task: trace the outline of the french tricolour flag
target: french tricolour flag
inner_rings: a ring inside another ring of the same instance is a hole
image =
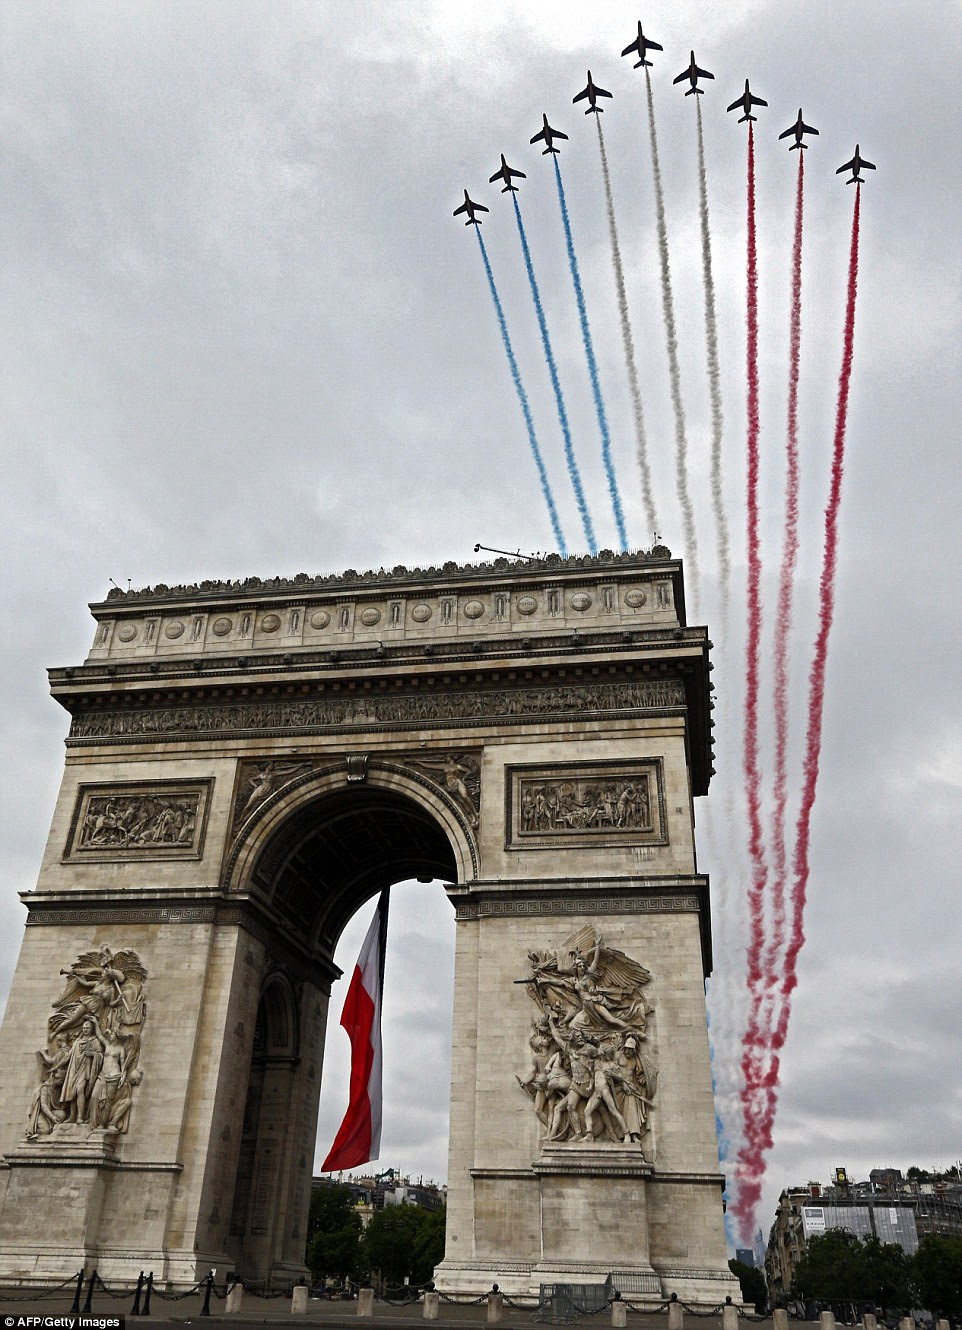
[[[346,1170],[379,1158],[382,1115],[382,1078],[381,1009],[388,912],[388,888],[380,894],[377,908],[363,943],[346,996],[340,1022],[350,1038],[352,1049],[349,1105],[329,1153],[322,1166],[322,1171]]]

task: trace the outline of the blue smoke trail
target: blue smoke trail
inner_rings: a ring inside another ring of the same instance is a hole
[[[602,454],[622,552],[628,550],[627,538],[621,501],[611,455],[611,440],[600,385],[578,266],[575,254],[565,195],[558,157],[552,156],[570,267],[579,314],[583,339],[602,442]]]
[[[581,518],[586,541],[591,554],[597,554],[597,544],[574,452],[567,412],[548,333],[545,317],[525,231],[517,195],[511,194],[527,273],[557,406],[559,420],[564,440],[565,455]]]
[[[538,472],[542,490],[548,509],[555,540],[561,555],[566,557],[568,553],[536,434],[528,400],[522,381],[509,336],[506,321],[479,225],[476,232],[483,261],[511,373],[521,406],[532,451]]]

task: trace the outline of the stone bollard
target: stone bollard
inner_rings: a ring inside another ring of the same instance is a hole
[[[424,1293],[423,1306],[423,1311],[422,1315],[424,1320],[438,1320],[439,1314],[439,1294],[435,1291],[428,1291]]]
[[[677,1299],[669,1300],[668,1311],[668,1324],[669,1330],[683,1330],[684,1322],[684,1312],[680,1303]]]
[[[306,1284],[299,1284],[294,1286],[292,1293],[291,1315],[302,1315],[307,1312],[308,1306],[309,1291]]]
[[[773,1330],[788,1330],[789,1320],[787,1309],[782,1308],[777,1308],[773,1310]]]
[[[627,1323],[627,1308],[625,1303],[620,1299],[616,1299],[611,1302],[611,1326],[619,1330],[625,1330]]]
[[[875,1314],[867,1312],[863,1314],[862,1319],[863,1330],[877,1330],[877,1318]]]
[[[373,1318],[374,1308],[374,1292],[373,1288],[368,1287],[359,1289],[357,1301],[357,1317]]]
[[[835,1330],[836,1323],[834,1314],[830,1311],[822,1311],[819,1318],[821,1330]]]
[[[736,1306],[729,1300],[724,1304],[722,1319],[723,1330],[737,1330],[738,1322],[738,1311]]]
[[[244,1287],[242,1283],[234,1283],[228,1291],[226,1300],[225,1313],[231,1315],[239,1312],[242,1306]]]
[[[916,1324],[914,1318],[910,1317],[902,1317],[899,1322],[899,1330],[916,1330]]]
[[[503,1295],[497,1289],[496,1285],[487,1296],[487,1312],[486,1319],[488,1323],[498,1323],[503,1320],[504,1310],[504,1302]]]
[[[939,1318],[936,1322],[936,1330],[950,1330],[950,1323],[948,1319],[944,1318]]]

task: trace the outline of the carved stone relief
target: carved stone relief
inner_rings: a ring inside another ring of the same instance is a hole
[[[525,985],[538,1010],[530,1032],[531,1067],[516,1081],[531,1099],[545,1143],[576,1142],[583,1144],[610,1142],[639,1147],[649,1130],[657,1079],[657,1066],[646,1050],[649,1016],[653,1010],[643,991],[652,977],[643,965],[605,944],[603,937],[588,924],[571,934],[556,951],[528,952],[530,976],[514,982]]]
[[[663,844],[667,842],[661,763],[655,758],[630,763],[620,762],[541,767],[509,767],[507,773],[507,848],[599,844]]]
[[[422,753],[400,757],[400,762],[415,769],[440,786],[451,796],[465,814],[471,827],[477,829],[480,810],[480,760],[476,754],[444,752],[431,756]]]
[[[118,737],[154,739],[161,734],[229,733],[238,731],[305,730],[345,727],[373,727],[414,723],[519,718],[599,711],[677,708],[685,704],[684,688],[678,680],[478,690],[467,692],[392,694],[367,693],[362,697],[340,695],[300,701],[288,700],[246,702],[223,705],[170,707],[81,712],[72,720],[70,740]]]
[[[127,1132],[135,1092],[144,1077],[139,1065],[142,1029],[146,1018],[147,973],[135,951],[123,950],[115,953],[105,946],[80,956],[72,966],[59,972],[67,978],[63,991],[53,1002],[54,1014],[49,1018],[46,1047],[36,1052],[40,1080],[30,1110],[26,1139],[82,1139],[98,1132],[108,1135]]]
[[[211,781],[189,783],[173,782],[82,786],[79,793],[67,842],[66,857],[76,860],[90,859],[100,861],[137,858],[199,858],[201,851]]]

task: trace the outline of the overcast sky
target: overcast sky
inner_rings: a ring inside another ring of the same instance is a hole
[[[618,53],[643,26],[665,49],[653,72],[703,590],[700,611],[716,645],[718,777],[698,810],[701,867],[713,874],[719,992],[735,993],[745,964],[740,910],[745,854],[738,793],[744,579],[744,129],[724,110],[748,77],[770,105],[757,122],[765,598],[770,611],[781,530],[789,263],[796,156],[776,140],[800,107],[821,133],[807,153],[802,385],[802,536],[792,668],[793,771],[798,768],[835,401],[853,188],[834,172],[856,145],[877,165],[863,191],[861,272],[838,578],[806,932],[761,1224],[767,1230],[778,1189],[845,1165],[857,1177],[874,1165],[947,1164],[962,1154],[959,921],[962,731],[959,700],[960,174],[953,81],[962,65],[962,13],[954,0],[909,4],[870,0],[735,0],[725,5],[655,0],[641,12],[613,2],[229,3],[77,3],[7,0],[2,13],[2,244],[4,489],[3,686],[3,889],[0,905],[0,989],[9,988],[24,913],[15,893],[33,888],[62,769],[66,715],[48,698],[44,668],[81,662],[93,635],[86,604],[120,585],[471,560],[473,544],[545,550],[553,541],[472,231],[450,216],[465,187],[490,208],[483,230],[570,548],[583,549],[509,203],[488,182],[502,152],[526,173],[521,200],[600,545],[616,544],[549,160],[527,145],[543,114],[571,137],[561,158],[632,547],[647,544],[593,121],[570,104],[588,69],[612,93],[604,122],[664,543],[684,557],[659,287],[643,79]],[[396,891],[388,988],[384,1162],[438,1178],[445,1175],[448,1035],[454,923],[440,887]],[[708,430],[693,103],[671,84],[691,49],[716,78],[703,99],[725,408],[725,495],[736,560],[735,613],[723,633],[708,486]],[[322,1108],[322,1155],[343,1108],[344,1062],[332,1054]],[[341,963],[351,968],[370,906],[342,938]],[[439,959],[429,987],[419,987],[426,950]]]

